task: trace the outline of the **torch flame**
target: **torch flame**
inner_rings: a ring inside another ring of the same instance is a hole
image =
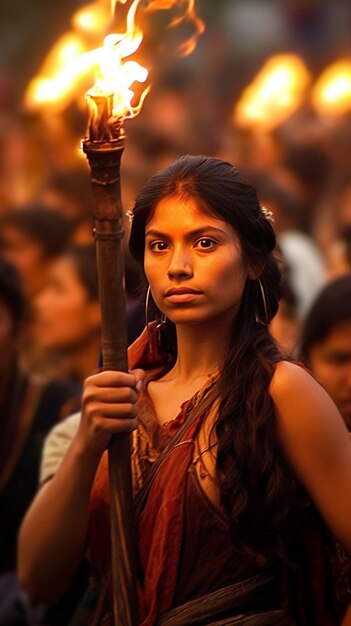
[[[170,27],[178,27],[183,24],[191,23],[193,34],[187,41],[182,43],[178,51],[182,55],[189,54],[195,48],[197,37],[204,31],[204,24],[196,15],[194,7],[195,0],[127,0],[111,0],[112,17],[106,8],[104,0],[98,0],[83,7],[72,16],[72,31],[61,37],[50,52],[39,73],[28,85],[25,95],[25,106],[30,109],[41,109],[59,112],[66,108],[73,99],[80,99],[81,94],[88,90],[96,76],[96,83],[88,94],[100,96],[113,93],[113,115],[123,119],[137,115],[150,88],[147,85],[134,103],[135,95],[131,88],[134,83],[146,83],[148,76],[148,70],[130,58],[138,49],[143,39],[143,33],[136,22],[136,15],[139,7],[146,12],[161,10],[172,10],[175,15],[171,20]],[[118,3],[123,5],[131,2],[126,19],[126,31],[121,34],[111,34],[105,37],[103,46],[92,49],[91,43],[97,41],[109,28]]]
[[[254,128],[261,131],[269,131],[283,122],[301,105],[310,81],[310,75],[305,65],[301,59],[294,55],[276,55],[268,60],[249,86],[245,89],[234,111],[234,118],[239,126]]]
[[[150,87],[144,90],[137,104],[134,107],[131,103],[135,93],[130,89],[134,82],[144,83],[148,76],[148,70],[134,61],[123,62],[125,58],[130,56],[137,51],[142,41],[143,34],[135,25],[135,14],[140,0],[134,0],[127,16],[127,29],[125,34],[112,34],[107,36],[104,41],[104,46],[96,51],[98,70],[96,83],[93,88],[89,91],[89,95],[98,96],[113,94],[113,101],[112,116],[123,119],[135,116],[140,110],[144,99]]]
[[[340,60],[335,62],[325,69],[315,84],[312,93],[312,103],[317,112],[322,115],[329,116],[341,116],[351,110],[351,60]]]

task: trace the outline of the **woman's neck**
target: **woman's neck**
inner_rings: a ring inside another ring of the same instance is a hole
[[[221,367],[227,355],[230,339],[230,329],[224,325],[220,325],[215,320],[213,324],[199,325],[195,326],[181,325],[177,327],[177,359],[175,364],[170,373],[177,379],[179,383],[185,384],[197,378],[208,376],[216,373]]]

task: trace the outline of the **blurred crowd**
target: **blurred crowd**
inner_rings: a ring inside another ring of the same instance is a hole
[[[0,411],[2,435],[0,443],[0,598],[12,587],[16,566],[16,532],[37,485],[41,451],[44,437],[54,424],[78,408],[83,380],[99,367],[101,323],[93,238],[92,200],[89,168],[79,146],[85,132],[86,112],[73,105],[59,115],[25,111],[3,96],[0,109],[0,307]],[[206,153],[232,161],[256,188],[263,205],[272,212],[277,236],[277,253],[283,270],[281,308],[270,329],[286,354],[303,361],[330,393],[351,431],[351,111],[335,118],[322,118],[306,104],[281,125],[268,132],[240,128],[234,121],[232,96],[238,91],[237,64],[228,63],[236,51],[232,35],[219,38],[214,29],[192,61],[177,61],[169,68],[159,67],[156,87],[147,98],[140,116],[125,123],[127,137],[121,172],[123,212],[131,211],[135,196],[150,175],[184,153]],[[137,336],[144,324],[144,278],[128,254],[125,238],[125,261],[129,343]],[[205,53],[207,71],[197,75],[199,57]],[[237,17],[227,9],[226,28]],[[310,48],[305,50],[314,59],[310,33]],[[253,65],[248,51],[248,69]],[[257,43],[263,50],[262,37]]]

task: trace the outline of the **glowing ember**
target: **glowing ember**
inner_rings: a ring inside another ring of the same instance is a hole
[[[301,59],[294,55],[277,55],[268,60],[249,86],[245,89],[234,111],[234,118],[239,126],[264,131],[268,131],[279,125],[295,112],[303,101],[310,78],[309,72]]]
[[[340,116],[351,110],[351,60],[339,60],[326,68],[319,78],[314,86],[312,94],[312,103],[317,112],[322,115],[329,116]]]

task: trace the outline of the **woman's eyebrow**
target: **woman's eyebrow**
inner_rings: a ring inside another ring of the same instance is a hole
[[[215,227],[211,225],[210,225],[199,228],[200,229],[195,229],[186,233],[187,238],[191,239],[192,238],[206,234],[210,232],[216,232],[220,234],[227,234],[223,229]],[[155,229],[151,229],[145,232],[145,237],[149,236],[166,238],[170,236],[165,233]]]
[[[163,238],[168,236],[166,234],[160,231],[153,229],[151,229],[145,232],[145,237],[150,236]]]

